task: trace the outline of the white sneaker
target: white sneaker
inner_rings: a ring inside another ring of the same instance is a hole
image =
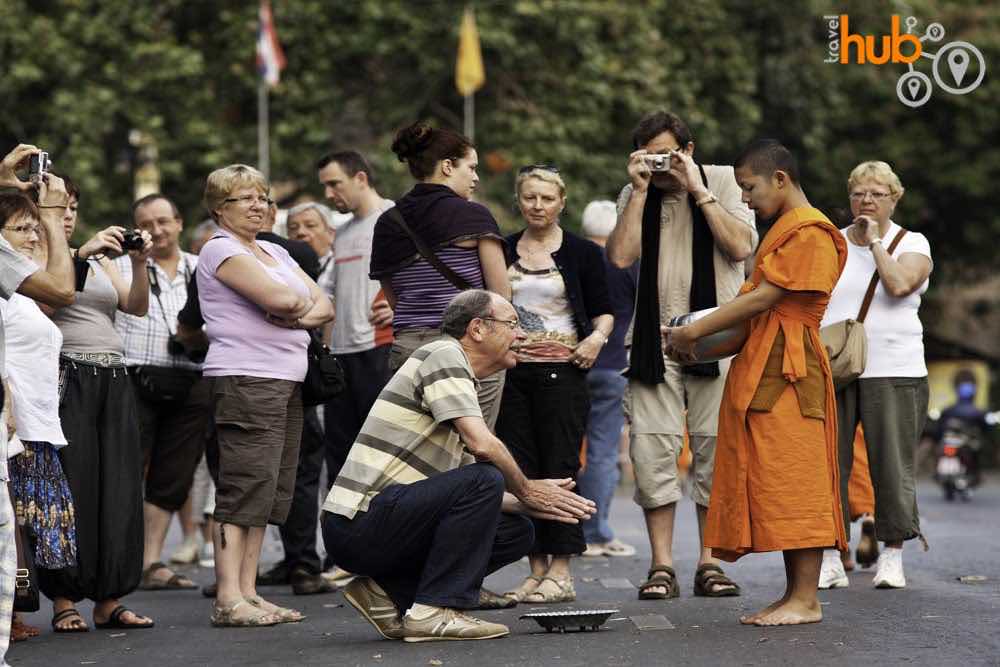
[[[877,588],[905,588],[906,582],[902,562],[902,549],[894,548],[885,548],[880,555],[877,562],[877,571],[873,579],[873,585]]]
[[[845,588],[849,586],[849,581],[838,551],[836,550],[825,550],[823,554],[823,558],[818,585],[818,589],[826,589]]]
[[[201,551],[200,558],[198,562],[199,566],[203,568],[214,568],[215,564],[214,555],[214,545],[210,542],[206,542],[203,546]]]

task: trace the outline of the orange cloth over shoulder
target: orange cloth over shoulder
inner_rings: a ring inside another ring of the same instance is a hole
[[[762,240],[753,272],[739,294],[754,290],[764,280],[789,291],[777,305],[749,320],[749,338],[730,366],[720,410],[713,486],[704,541],[718,557],[731,562],[748,553],[819,547],[847,548],[839,491],[835,396],[829,364],[818,330],[832,291],[847,260],[847,245],[836,227],[818,209],[802,207],[782,215]],[[818,356],[825,383],[825,419],[803,416],[792,384],[807,375],[805,338]],[[770,411],[747,410],[756,392],[779,330],[783,333],[784,345],[781,373],[788,385]]]
[[[859,423],[856,431],[853,449],[853,464],[848,484],[848,501],[850,518],[852,523],[865,514],[875,515],[875,500],[868,461],[866,445],[862,428]]]

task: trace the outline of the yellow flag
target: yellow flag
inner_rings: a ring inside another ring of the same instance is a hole
[[[456,86],[461,96],[469,96],[482,87],[485,81],[485,75],[478,33],[472,9],[466,9],[463,16],[460,30],[458,54],[456,64]]]

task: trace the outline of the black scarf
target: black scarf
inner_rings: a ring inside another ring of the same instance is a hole
[[[641,258],[640,269],[630,365],[626,375],[647,384],[663,384],[665,368],[663,358],[658,285],[658,258],[660,242],[662,199],[664,191],[650,183],[642,215]],[[689,298],[689,308],[691,312],[717,306],[714,263],[714,238],[703,212],[689,192],[688,203],[692,211],[693,236],[692,241],[692,277]],[[720,373],[718,362],[682,366],[682,373],[704,377],[718,377]],[[703,184],[707,187],[707,177],[702,166],[698,165]]]

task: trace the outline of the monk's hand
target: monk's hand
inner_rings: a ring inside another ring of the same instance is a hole
[[[570,363],[579,368],[585,370],[592,367],[603,346],[606,339],[600,332],[594,332],[578,344],[569,358]]]
[[[652,175],[650,169],[643,156],[647,155],[648,151],[644,149],[634,151],[630,154],[627,169],[628,173],[634,192],[641,193],[647,191]]]
[[[692,363],[696,361],[695,345],[698,339],[693,336],[690,326],[675,327],[661,326],[661,334],[664,339],[664,351],[668,358],[678,363]]]
[[[565,523],[575,524],[592,516],[597,511],[594,502],[582,497],[570,490],[574,484],[573,480],[567,478],[554,480],[550,479],[536,480],[528,480],[524,491],[519,495],[519,499],[525,507],[525,513],[535,513],[543,515],[548,519]]]
[[[868,246],[880,240],[878,225],[877,221],[871,217],[866,215],[857,216],[853,221],[856,237],[860,240],[862,245]]]

